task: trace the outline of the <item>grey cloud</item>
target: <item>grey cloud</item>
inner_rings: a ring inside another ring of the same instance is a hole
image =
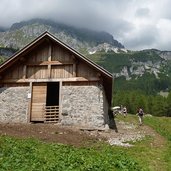
[[[154,44],[154,48],[161,50],[167,51],[167,50],[171,51],[171,45],[170,47],[171,43],[171,40],[167,40],[169,41],[162,43],[158,42],[155,46]]]
[[[126,46],[131,49],[139,49],[139,50],[143,48],[143,49],[146,48],[156,48],[156,40],[157,42],[159,38],[158,34],[158,30],[153,26],[148,26],[142,29],[141,30],[141,31],[137,33],[133,36],[130,38],[129,36],[129,39],[125,39],[125,43],[124,41],[125,46]]]
[[[116,15],[118,18],[118,12],[120,12],[126,8],[127,4],[129,4],[127,0],[119,1],[121,0],[109,0],[105,1],[97,0],[93,0],[89,1],[85,0],[79,1],[81,0],[41,0],[41,2],[36,0],[22,1],[24,0],[1,0],[2,2],[1,1],[0,11],[3,11],[3,15],[0,16],[0,21],[1,21],[0,25],[4,25],[8,26],[14,22],[29,19],[36,17],[40,17],[49,18],[60,21],[76,23],[83,25],[85,24],[89,25],[89,20],[91,24],[94,21],[98,22],[102,17],[102,23],[105,17],[106,19],[112,15]]]
[[[136,10],[135,16],[142,17],[148,17],[150,13],[150,10],[147,8],[140,8]]]
[[[14,23],[34,18],[40,18],[51,19],[55,21],[63,22],[67,24],[94,29],[106,31],[112,34],[116,39],[121,40],[125,47],[133,49],[144,47],[160,46],[160,41],[157,41],[156,38],[160,30],[157,30],[157,21],[161,17],[170,19],[171,17],[170,7],[171,3],[169,0],[163,0],[161,4],[161,0],[156,0],[154,4],[156,8],[151,9],[153,4],[153,0],[141,0],[137,1],[133,0],[108,0],[104,1],[100,0],[92,0],[90,1],[84,0],[31,0],[27,1],[23,0],[1,0],[0,10],[2,15],[0,15],[0,26],[9,26]],[[141,19],[145,18],[148,23],[143,23],[142,28],[138,28],[137,23],[141,23]],[[148,26],[150,22],[154,26]],[[153,19],[153,16],[157,16],[158,18]],[[162,3],[164,6],[160,7]]]

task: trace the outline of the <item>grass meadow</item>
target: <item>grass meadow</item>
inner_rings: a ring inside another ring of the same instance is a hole
[[[153,128],[156,132],[156,136],[161,135],[162,142],[156,141],[155,137],[147,136],[141,141],[136,142],[132,142],[133,147],[125,147],[111,146],[103,142],[95,142],[91,145],[86,147],[81,147],[77,148],[72,146],[61,144],[47,143],[34,139],[20,139],[14,138],[7,136],[0,136],[0,171],[116,171],[147,171],[145,170],[154,171],[168,171],[171,167],[171,118],[144,117],[144,123],[149,126]],[[129,114],[127,118],[118,117],[118,119],[124,120],[126,122],[137,122],[137,117]]]

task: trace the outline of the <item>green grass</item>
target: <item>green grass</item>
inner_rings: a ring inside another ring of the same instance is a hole
[[[0,56],[0,64],[4,62],[7,58],[4,56]]]
[[[171,167],[171,144],[170,140],[171,130],[171,118],[149,117],[144,117],[144,124],[146,124],[150,126],[151,127],[162,136],[164,137],[164,141],[163,144],[162,144],[154,139],[155,138],[151,136],[147,136],[144,140],[133,143],[135,145],[131,148],[127,148],[127,154],[137,159],[138,163],[139,163],[145,167],[143,168],[147,168],[151,171],[169,171]],[[127,115],[129,116],[125,118],[122,116],[117,116],[117,120],[121,120],[127,122],[132,123],[136,125],[136,129],[140,130],[144,128],[138,125],[138,117],[134,115]]]
[[[165,147],[165,151],[164,158],[167,163],[168,168],[171,168],[171,118],[163,117],[146,117],[144,121],[146,124],[154,128],[156,131],[157,132],[161,135],[167,139],[167,143]]]
[[[147,136],[141,141],[131,143],[135,146],[131,147],[120,147],[107,145],[106,143],[95,143],[88,147],[84,147],[78,148],[71,146],[59,144],[46,143],[33,139],[18,139],[5,136],[0,136],[0,171],[13,171],[17,170],[22,171],[47,171],[45,170],[52,171],[103,171],[136,171],[140,170],[147,171],[156,171],[160,170],[163,171],[168,171],[171,167],[171,142],[170,138],[171,132],[171,118],[145,117],[144,122],[152,127],[160,134],[165,138],[163,144],[156,144],[155,138],[152,136]],[[143,127],[138,127],[138,120],[137,116],[133,115],[129,115],[125,118],[118,115],[116,119],[135,124],[137,129],[141,130]]]
[[[165,117],[146,117],[144,121],[145,121],[146,124],[154,128],[160,135],[164,136],[167,140],[171,142],[171,118]]]
[[[122,148],[114,148],[108,145],[104,144],[97,144],[93,147],[89,148],[76,148],[69,146],[58,144],[48,144],[40,142],[36,140],[30,140],[32,139],[25,140],[21,140],[4,136],[0,136],[0,170],[5,171],[13,171],[17,170],[22,171],[27,171],[25,170],[34,171],[38,170],[45,171],[76,171],[99,171],[128,170],[142,170],[141,167],[133,157],[128,156]]]

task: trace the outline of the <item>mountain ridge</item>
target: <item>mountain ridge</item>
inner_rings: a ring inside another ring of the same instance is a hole
[[[171,90],[171,51],[161,51],[157,49],[146,49],[139,51],[133,51],[125,49],[123,45],[113,38],[109,33],[103,32],[92,31],[87,29],[76,28],[62,24],[46,20],[38,19],[34,19],[28,21],[16,23],[12,25],[9,29],[0,33],[0,56],[8,56],[14,51],[9,49],[20,49],[30,42],[45,31],[49,31],[62,41],[86,56],[107,70],[112,73],[115,80],[115,86],[114,84],[116,90],[125,90],[140,89],[144,90],[149,93],[151,92],[154,93],[158,91],[166,91]],[[8,49],[10,52],[9,54]]]
[[[77,28],[73,26],[69,26],[65,24],[54,22],[50,20],[38,19],[32,19],[32,20],[15,23],[6,31],[4,32],[0,32],[0,41],[1,39],[0,45],[6,47],[19,48],[19,49],[35,38],[39,35],[46,31],[48,31],[55,35],[58,38],[72,47],[78,50],[83,49],[91,48],[92,47],[97,46],[100,44],[107,43],[115,47],[121,48],[125,48],[124,47],[121,43],[114,39],[112,35],[106,32],[102,31],[97,31],[91,30],[84,28]]]

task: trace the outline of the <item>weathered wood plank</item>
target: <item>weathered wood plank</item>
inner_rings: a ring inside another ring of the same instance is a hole
[[[47,88],[46,83],[33,83],[32,92],[32,106],[31,117],[31,121],[44,121],[44,107],[46,104],[46,94]]]
[[[50,62],[51,62],[52,58],[52,47],[50,42],[49,46],[48,57],[48,62]],[[48,66],[47,77],[50,78],[51,78],[51,64],[49,63]]]
[[[48,65],[47,78],[49,78],[50,80],[51,76],[51,64]]]
[[[76,72],[77,74],[76,67],[76,63],[74,63],[73,66],[73,77],[76,77],[77,76]]]
[[[26,65],[24,65],[23,68],[23,79],[27,78],[26,77],[27,72],[26,67]]]
[[[96,77],[85,78],[83,77],[74,77],[70,78],[61,78],[45,79],[8,79],[2,80],[2,83],[20,83],[24,82],[22,83],[33,82],[61,82],[59,81],[66,82],[70,82],[85,81],[100,81],[100,79]]]
[[[31,116],[32,104],[31,106],[32,102],[32,98],[30,98],[29,101],[28,107],[28,111],[27,122],[30,122],[31,120]],[[29,87],[30,85],[30,95],[32,92],[32,83],[31,81]]]

